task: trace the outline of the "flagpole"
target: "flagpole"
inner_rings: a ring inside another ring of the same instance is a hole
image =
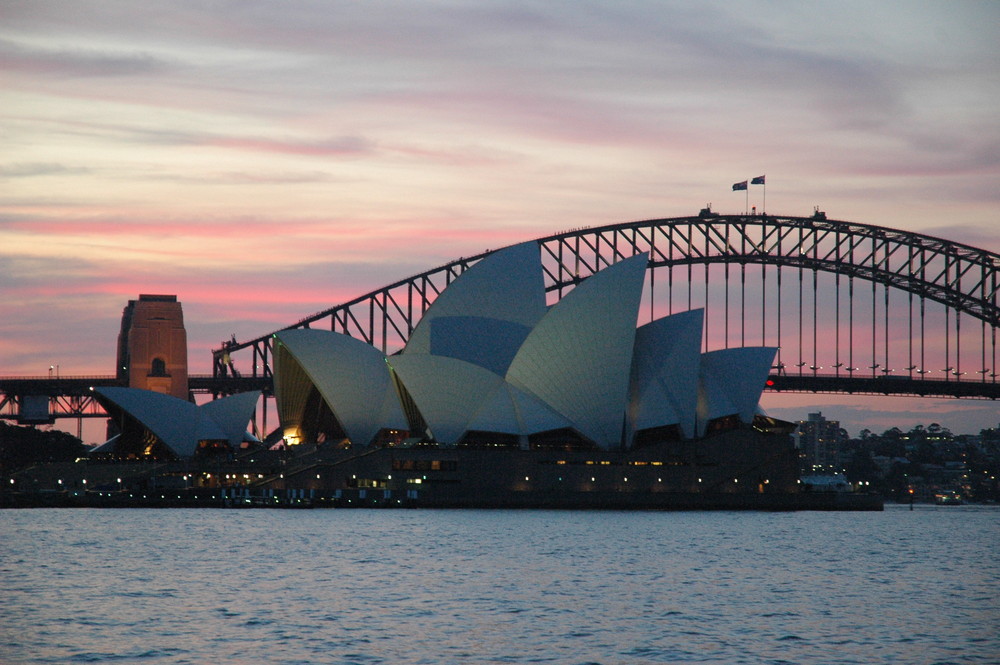
[[[763,175],[752,178],[750,181],[750,185],[762,185],[763,189],[762,214],[766,214],[766,175]]]

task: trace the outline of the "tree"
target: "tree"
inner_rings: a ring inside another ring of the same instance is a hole
[[[67,433],[58,430],[44,431],[29,427],[10,425],[0,421],[0,474],[5,475],[28,466],[52,462],[69,461],[86,456],[88,449],[81,440]]]

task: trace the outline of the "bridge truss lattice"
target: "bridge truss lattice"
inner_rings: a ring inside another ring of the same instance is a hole
[[[649,254],[641,322],[686,309],[705,309],[704,349],[764,345],[780,347],[773,374],[799,378],[792,389],[854,392],[850,385],[879,386],[876,392],[986,397],[997,397],[997,329],[1000,324],[1000,254],[934,237],[879,226],[826,219],[822,212],[808,218],[767,215],[719,215],[706,210],[698,216],[640,221],[570,230],[539,239],[546,290],[552,303],[591,274],[618,261],[644,252]],[[460,259],[394,283],[298,321],[284,329],[309,327],[333,330],[359,338],[388,353],[402,348],[420,317],[445,287],[489,252]],[[271,378],[272,333],[249,341],[227,343],[213,352],[213,376],[224,377],[237,371],[267,379]],[[895,389],[899,381],[935,387],[930,391]],[[250,367],[233,356],[251,353]],[[969,382],[983,387],[969,391]]]

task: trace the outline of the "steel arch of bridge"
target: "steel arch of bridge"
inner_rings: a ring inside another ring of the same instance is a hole
[[[634,255],[648,251],[647,284],[650,318],[697,306],[706,307],[706,318],[724,318],[724,335],[711,338],[720,347],[766,344],[781,347],[776,375],[787,372],[780,353],[795,355],[795,324],[787,322],[789,311],[798,316],[797,362],[792,370],[817,376],[820,348],[817,331],[831,301],[835,310],[836,363],[832,366],[838,379],[853,378],[861,344],[870,349],[870,378],[888,378],[890,349],[906,328],[909,378],[928,379],[926,372],[945,372],[944,382],[961,380],[961,359],[978,364],[972,375],[981,383],[997,384],[997,329],[1000,324],[1000,254],[934,237],[872,225],[826,219],[822,212],[810,217],[763,215],[718,215],[707,210],[698,216],[630,222],[570,230],[535,240],[540,245],[546,290],[553,300],[596,271]],[[322,327],[359,338],[386,352],[401,347],[428,306],[456,278],[490,251],[466,257],[394,283],[308,317],[284,328]],[[213,352],[213,376],[240,375],[232,355],[248,348],[253,354],[249,375],[271,378],[272,334],[247,341],[227,343]],[[747,334],[747,294],[760,301],[759,336]],[[724,288],[714,284],[709,272],[720,267],[725,272]],[[925,327],[943,318],[943,327],[929,335]],[[794,295],[782,294],[783,274]],[[668,291],[666,302],[656,300],[657,289]],[[850,392],[839,379],[831,391]],[[942,362],[946,369],[928,370],[933,362]],[[870,294],[862,292],[855,282],[870,286]],[[695,266],[703,266],[704,277],[695,274]],[[944,394],[965,395],[960,391],[946,390]],[[706,322],[706,348],[711,330]],[[877,362],[884,350],[885,366]],[[944,353],[938,340],[944,334]]]

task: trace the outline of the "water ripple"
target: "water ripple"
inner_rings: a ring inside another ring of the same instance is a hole
[[[21,665],[57,663],[268,663],[405,664],[556,663],[573,665],[663,663],[808,665],[835,662],[847,665],[910,662],[964,665],[997,662],[996,599],[1000,593],[996,509],[965,506],[939,510],[887,510],[883,513],[676,513],[322,510],[297,512],[192,510],[116,511],[64,510],[0,511],[5,548],[0,574],[0,662]]]

